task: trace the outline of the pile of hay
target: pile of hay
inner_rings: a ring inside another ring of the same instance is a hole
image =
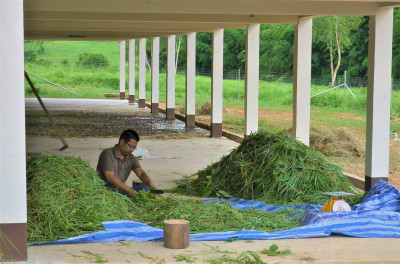
[[[328,156],[347,157],[361,157],[365,155],[365,146],[352,134],[347,130],[343,128],[336,128],[329,130],[323,131],[316,128],[312,128],[310,134],[310,146],[316,149],[324,154]]]
[[[335,191],[352,191],[354,187],[337,166],[327,162],[324,155],[305,145],[293,138],[285,134],[281,134],[265,132],[258,132],[245,138],[241,144],[228,155],[223,157],[220,161],[212,164],[205,169],[200,171],[196,174],[181,180],[178,190],[197,195],[208,196],[230,196],[248,199],[255,199],[278,203],[303,202],[320,202],[322,192]]]
[[[210,116],[212,113],[212,107],[211,102],[206,102],[202,105],[196,105],[195,111],[195,115],[198,116]],[[183,114],[184,116],[185,112],[185,106],[177,106],[176,109],[177,113]],[[223,109],[223,113],[226,113],[226,109],[224,107]]]

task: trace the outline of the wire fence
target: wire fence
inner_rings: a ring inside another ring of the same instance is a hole
[[[285,73],[268,73],[260,72],[259,79],[265,81],[270,82],[293,83],[293,74]],[[348,75],[338,75],[336,79],[336,84],[342,84],[346,83],[349,87],[367,87],[367,77],[353,77]],[[315,85],[330,85],[331,81],[331,75],[312,75],[311,79],[311,83]],[[245,76],[244,70],[237,70],[233,71],[225,71],[223,77],[224,79],[229,80],[243,80]],[[201,76],[212,76],[212,69],[196,69],[196,75]],[[392,79],[392,90],[400,90],[400,79]],[[177,68],[176,74],[185,75],[186,73],[186,68]],[[165,68],[160,71],[165,72]]]

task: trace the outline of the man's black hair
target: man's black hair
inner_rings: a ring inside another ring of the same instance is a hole
[[[119,141],[121,141],[121,139],[124,139],[125,142],[129,142],[132,139],[137,140],[135,141],[139,142],[140,138],[137,132],[131,129],[130,129],[123,131],[120,136]]]

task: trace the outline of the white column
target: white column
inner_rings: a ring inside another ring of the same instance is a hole
[[[125,100],[125,81],[126,72],[125,53],[125,41],[121,41],[120,44],[120,100]]]
[[[170,35],[167,39],[167,61],[166,94],[166,119],[171,120],[175,119],[175,78],[176,74],[175,63],[175,35]]]
[[[212,73],[212,108],[211,133],[211,137],[222,137],[222,120],[223,98],[223,45],[224,29],[218,29],[212,33],[213,38],[213,42]]]
[[[0,216],[0,229],[2,233],[0,239],[4,239],[4,234],[12,243],[5,242],[11,251],[11,255],[1,242],[0,251],[3,253],[2,260],[6,262],[23,261],[27,261],[27,212],[26,179],[25,111],[24,92],[24,36],[23,13],[23,0],[16,0],[12,1],[0,1],[0,107]]]
[[[246,35],[246,52],[245,75],[245,135],[249,135],[253,132],[258,132],[258,106],[259,72],[259,44],[260,24],[251,24],[253,25],[248,25]]]
[[[159,56],[160,38],[155,36],[152,40],[152,56],[151,60],[152,62],[151,68],[152,66],[152,75],[151,73],[152,79],[151,106],[151,110],[152,114],[158,114],[159,112]]]
[[[135,103],[135,64],[136,66],[135,57],[135,39],[131,39],[130,41],[129,39],[129,103],[131,104]]]
[[[138,68],[139,79],[139,94],[138,107],[141,108],[145,108],[145,101],[146,93],[145,95],[146,73],[146,67],[145,63],[146,59],[146,39],[141,37],[138,41],[139,49],[138,63],[139,69]]]
[[[187,34],[186,50],[187,54],[186,73],[186,128],[195,128],[195,87],[196,65],[196,32],[191,33]]]
[[[391,77],[392,57],[393,12],[393,8],[382,8],[374,16],[370,16],[368,67],[367,109],[366,159],[366,166],[365,189],[368,190],[373,186],[378,179],[388,180],[389,170],[389,142],[390,120]]]
[[[300,18],[299,23],[295,25],[294,42],[294,54],[293,77],[293,135],[300,141],[309,146],[310,130],[310,102],[311,80],[311,64],[312,42],[312,18]]]

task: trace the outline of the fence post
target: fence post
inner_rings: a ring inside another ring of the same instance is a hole
[[[238,70],[238,104],[240,100],[240,67]]]

